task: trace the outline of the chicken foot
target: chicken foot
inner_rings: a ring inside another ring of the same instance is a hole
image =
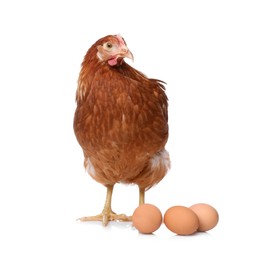
[[[111,204],[113,189],[113,185],[109,185],[111,186],[107,186],[107,192],[105,204],[102,213],[95,216],[83,217],[78,219],[78,220],[83,222],[88,221],[102,221],[102,224],[106,227],[109,222],[110,221],[131,221],[132,219],[132,217],[127,216],[124,214],[117,214],[111,210]]]

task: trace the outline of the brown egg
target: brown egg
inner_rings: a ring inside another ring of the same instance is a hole
[[[162,222],[162,214],[160,210],[155,206],[151,204],[143,204],[138,207],[135,210],[132,217],[133,225],[140,233],[149,234],[155,231],[161,226]]]
[[[191,206],[190,209],[191,209],[195,212],[199,219],[199,226],[198,231],[207,231],[213,229],[217,224],[219,220],[219,216],[217,210],[213,207],[207,204],[203,203],[199,203]]]
[[[182,206],[173,206],[166,211],[164,215],[164,222],[167,228],[171,231],[179,235],[188,235],[192,234],[196,232],[199,226],[199,221],[197,215],[190,209],[186,207]]]

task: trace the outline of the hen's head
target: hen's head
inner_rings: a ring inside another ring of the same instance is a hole
[[[97,41],[94,45],[95,47],[96,45],[97,52],[97,56],[100,61],[108,63],[110,66],[114,66],[122,63],[124,57],[125,58],[129,58],[133,60],[133,56],[131,52],[128,48],[124,39],[119,35],[109,35]]]

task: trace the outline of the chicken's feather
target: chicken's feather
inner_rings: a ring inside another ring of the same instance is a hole
[[[76,98],[77,102],[77,106],[74,119],[74,128],[77,139],[83,150],[85,159],[85,166],[95,180],[105,185],[111,185],[117,182],[132,183],[138,184],[141,188],[149,188],[160,181],[165,175],[169,167],[169,158],[167,153],[164,148],[168,138],[168,106],[167,97],[164,91],[163,82],[155,79],[149,79],[142,73],[133,68],[124,61],[118,66],[111,66],[98,60],[95,53],[95,46],[100,43],[98,42],[87,53],[83,62],[78,82],[78,88]]]

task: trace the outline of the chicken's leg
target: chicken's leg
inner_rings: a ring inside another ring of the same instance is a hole
[[[145,189],[143,188],[139,188],[139,205],[141,205],[145,203]]]
[[[101,214],[95,216],[85,217],[78,219],[80,221],[102,221],[103,225],[105,226],[107,225],[109,221],[131,221],[131,217],[129,217],[124,214],[120,214],[118,215],[112,211],[111,206],[112,195],[113,189],[113,185],[109,186],[107,186],[107,192],[106,199],[105,203],[104,208]]]

